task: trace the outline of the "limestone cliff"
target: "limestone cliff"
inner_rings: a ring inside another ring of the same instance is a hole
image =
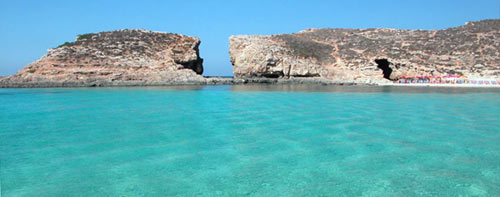
[[[47,54],[38,60],[30,64],[14,75],[0,79],[0,87],[61,87],[84,86],[109,86],[132,85],[157,85],[197,83],[205,79],[201,75],[203,71],[202,60],[199,55],[200,40],[198,38],[170,33],[164,33],[142,30],[120,30],[115,31],[78,35],[75,42],[68,42],[54,49],[49,49]]]
[[[364,29],[309,29],[298,33],[266,36],[250,36],[246,35],[230,37],[230,59],[233,65],[234,78],[255,78],[259,77],[278,78],[318,77],[319,78],[350,82],[371,83],[382,83],[397,79],[403,75],[432,75],[461,74],[474,77],[500,77],[500,20],[485,20],[477,22],[470,22],[463,26],[441,30],[430,30]]]

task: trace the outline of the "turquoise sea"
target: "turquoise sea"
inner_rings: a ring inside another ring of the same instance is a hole
[[[288,85],[243,85],[239,86],[192,86],[140,88],[23,89],[0,89],[0,184],[2,197],[17,196],[288,196],[500,196],[500,89],[428,88]]]

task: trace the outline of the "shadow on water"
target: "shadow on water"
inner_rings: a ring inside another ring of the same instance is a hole
[[[243,84],[239,85],[186,85],[164,86],[132,87],[110,87],[88,88],[45,88],[23,89],[0,89],[0,96],[24,94],[61,94],[78,91],[78,92],[93,91],[132,91],[136,90],[143,91],[227,91],[265,91],[288,92],[323,92],[352,93],[431,93],[454,94],[481,93],[496,93],[500,94],[500,88],[484,88],[442,87],[409,87],[387,86],[353,85],[332,85],[310,84]]]
[[[109,91],[117,91],[150,90],[183,90],[190,91],[203,90],[207,89],[207,86],[199,85],[176,85],[174,86],[145,86],[115,87],[89,87],[67,88],[12,88],[0,89],[0,96],[15,95],[42,95],[59,94],[63,94],[71,92],[76,92]]]
[[[47,90],[38,90],[22,89],[16,90],[8,89],[5,91],[1,91],[0,89],[0,96],[17,95],[40,95],[45,94],[43,95],[58,94],[63,94],[67,92],[54,90],[53,89]]]
[[[479,93],[500,93],[500,88],[465,88],[461,87],[457,88],[445,87],[408,87],[386,86],[353,85],[341,86],[343,85],[327,85],[305,84],[271,84],[267,85],[263,84],[249,84],[247,85],[235,85],[231,86],[231,91],[273,91],[296,92],[335,92],[358,93],[431,93],[454,94]]]

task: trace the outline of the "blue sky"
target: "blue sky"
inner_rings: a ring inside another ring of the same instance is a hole
[[[0,0],[0,76],[13,74],[27,64],[40,58],[47,50],[67,41],[73,41],[78,34],[129,28],[140,28],[158,31],[177,33],[199,37],[202,41],[200,48],[205,70],[204,75],[233,75],[228,53],[228,39],[229,35],[250,34],[268,34],[291,33],[308,28],[373,28],[440,29],[462,25],[466,22],[492,18],[500,18],[500,0],[387,0],[383,1],[365,0],[321,1],[317,0],[299,1],[272,0],[222,1],[213,0],[187,1],[147,1],[109,0],[53,1],[47,0],[43,1]]]

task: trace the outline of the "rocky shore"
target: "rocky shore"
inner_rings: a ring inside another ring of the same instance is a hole
[[[302,78],[286,79],[264,78],[252,78],[240,79],[232,78],[210,77],[205,77],[194,80],[179,80],[175,81],[153,82],[144,81],[140,82],[134,81],[114,81],[110,82],[106,81],[80,81],[58,82],[43,81],[37,82],[24,82],[0,81],[0,88],[35,88],[70,87],[122,87],[145,86],[159,86],[182,85],[231,85],[254,84],[310,84],[333,85],[360,85],[358,84],[370,85],[371,84],[358,83],[346,81],[339,81],[320,78]]]
[[[477,22],[470,22],[463,26],[441,30],[430,30],[366,29],[309,29],[293,34],[287,34],[263,36],[259,35],[252,36],[248,35],[234,36],[230,37],[230,59],[233,65],[233,70],[235,78],[266,78],[289,79],[308,77],[315,77],[345,82],[382,84],[396,80],[403,76],[428,75],[464,75],[472,77],[500,78],[500,20],[485,20]]]
[[[101,86],[137,86],[183,84],[194,84],[205,81],[203,75],[203,60],[199,55],[200,40],[198,38],[176,34],[156,32],[143,30],[119,30],[115,31],[78,35],[75,42],[67,42],[54,49],[49,49],[47,54],[27,66],[16,74],[0,79],[0,87],[78,87]]]
[[[354,29],[308,29],[297,33],[265,36],[259,35],[231,36],[229,50],[233,70],[234,78],[210,77],[203,77],[203,60],[199,54],[200,39],[194,37],[177,34],[138,30],[122,30],[78,35],[74,42],[67,42],[53,49],[49,49],[47,54],[24,68],[14,75],[0,78],[0,87],[7,88],[64,87],[140,86],[189,85],[243,84],[252,83],[277,84],[330,84],[343,85],[366,84],[384,85],[389,84],[403,76],[422,75],[464,75],[479,78],[500,78],[500,20],[486,20],[477,22],[470,22],[463,26],[441,30]]]
[[[371,84],[358,83],[346,81],[342,81],[319,78],[299,78],[287,79],[265,78],[248,78],[244,79],[238,78],[204,77],[193,80],[184,80],[182,79],[178,80],[157,82],[151,81],[77,81],[56,82],[46,81],[40,81],[20,82],[8,80],[4,81],[0,81],[0,88],[35,88],[70,87],[122,87],[145,86],[159,86],[182,85],[230,85],[253,84],[310,84],[333,85],[355,85],[360,84],[369,85]]]

